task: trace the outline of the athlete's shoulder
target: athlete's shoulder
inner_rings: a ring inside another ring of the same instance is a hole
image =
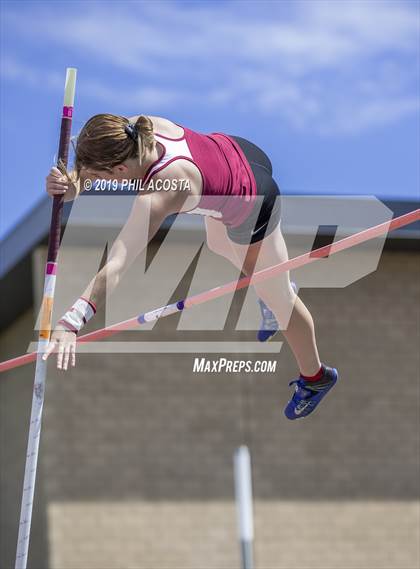
[[[181,138],[184,134],[184,130],[183,128],[167,118],[147,115],[149,119],[150,118],[153,124],[154,131],[170,138]]]

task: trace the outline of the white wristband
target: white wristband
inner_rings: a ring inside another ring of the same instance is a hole
[[[81,329],[96,313],[96,307],[94,303],[82,297],[80,297],[58,322],[60,324],[77,334]]]

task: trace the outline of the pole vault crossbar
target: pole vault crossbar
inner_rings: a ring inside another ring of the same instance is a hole
[[[334,243],[322,247],[289,260],[257,272],[250,276],[245,277],[211,289],[171,304],[158,308],[135,317],[86,334],[77,338],[77,343],[85,343],[100,340],[114,335],[119,332],[130,330],[144,323],[154,321],[158,319],[207,302],[258,283],[290,270],[296,269],[320,259],[350,248],[420,220],[420,209],[417,209],[388,221],[346,237]],[[0,363],[0,373],[30,363],[36,359],[36,351]]]

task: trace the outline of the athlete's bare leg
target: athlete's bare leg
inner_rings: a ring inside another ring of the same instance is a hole
[[[233,244],[229,237],[225,226],[222,222],[210,217],[205,217],[205,222],[207,238],[207,245],[212,252],[224,257],[240,270],[242,269],[245,258],[246,251],[242,253],[242,257],[239,257],[238,252],[234,250]]]
[[[300,373],[306,376],[311,376],[316,374],[321,366],[316,343],[314,324],[311,314],[301,300],[295,293],[291,285],[289,270],[254,286],[257,294],[267,305],[275,315],[281,330],[296,358]],[[209,249],[231,261],[237,268],[242,269],[245,274],[249,274],[288,260],[287,248],[279,226],[264,240],[249,246],[236,244],[230,240],[225,227],[222,223],[216,220],[206,218],[206,226]]]

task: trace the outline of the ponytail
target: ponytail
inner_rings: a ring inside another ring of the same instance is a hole
[[[140,163],[142,162],[147,152],[153,150],[155,142],[153,131],[153,124],[150,118],[144,115],[140,115],[137,120],[135,124],[136,129],[138,134],[138,141],[139,149],[138,154],[140,159]]]

